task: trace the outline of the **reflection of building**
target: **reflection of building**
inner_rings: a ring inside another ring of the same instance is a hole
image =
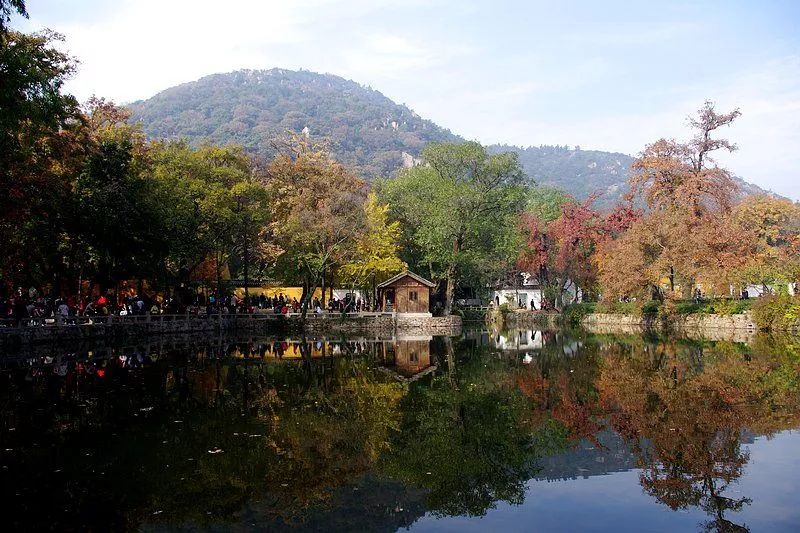
[[[405,271],[378,285],[378,298],[384,311],[391,311],[402,314],[413,314],[430,316],[429,301],[430,291],[435,284],[411,272]]]
[[[402,336],[393,341],[383,341],[380,356],[383,362],[383,368],[397,379],[401,381],[413,381],[436,370],[437,366],[433,364],[430,350],[431,336]]]
[[[543,347],[542,331],[524,330],[512,330],[514,331],[505,332],[501,334],[497,334],[494,340],[495,347],[501,350],[508,351],[518,351],[537,350]]]

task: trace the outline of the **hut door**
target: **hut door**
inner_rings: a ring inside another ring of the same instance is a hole
[[[384,294],[384,312],[393,312],[396,306],[395,293],[395,289],[387,289]]]

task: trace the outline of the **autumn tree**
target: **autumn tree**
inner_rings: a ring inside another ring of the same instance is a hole
[[[490,279],[514,257],[516,246],[516,218],[525,201],[522,185],[524,174],[515,154],[509,153],[491,155],[478,143],[469,142],[458,144],[431,144],[422,153],[423,164],[401,171],[397,177],[386,182],[382,193],[392,207],[393,217],[401,222],[407,233],[405,238],[409,246],[405,253],[409,261],[445,283],[444,313],[451,314],[456,288],[462,280],[469,279],[478,284]]]
[[[276,246],[276,267],[289,280],[296,280],[303,285],[302,312],[304,317],[315,291],[335,268],[351,262],[357,255],[358,240],[366,228],[364,205],[366,194],[366,184],[341,165],[332,160],[326,151],[302,138],[293,139],[284,152],[275,158],[267,169],[267,186],[271,196],[271,207],[273,214],[268,236]]]
[[[593,208],[594,197],[580,203],[567,196],[558,208],[558,213],[544,214],[539,210],[526,210],[519,218],[519,230],[523,240],[516,263],[517,269],[535,276],[542,289],[544,308],[559,308],[572,302],[564,300],[568,291],[576,298],[579,290],[591,293],[597,290],[598,277],[596,254],[598,246],[616,235],[623,233],[639,215],[639,211],[626,204],[618,206],[605,216]]]
[[[727,217],[738,189],[729,172],[715,163],[711,155],[718,150],[734,151],[736,146],[726,140],[713,137],[715,131],[732,123],[740,114],[738,110],[723,114],[716,113],[712,103],[706,102],[695,117],[690,118],[689,123],[696,133],[688,142],[662,139],[646,147],[632,165],[630,181],[632,193],[643,199],[651,212],[637,221],[618,239],[605,243],[598,257],[603,287],[607,296],[616,297],[639,295],[660,297],[664,279],[670,294],[680,287],[685,297],[699,284],[708,292],[722,292],[732,279],[731,273],[747,255],[749,238]]]
[[[777,198],[764,195],[756,195],[744,199],[733,211],[733,220],[743,233],[752,237],[752,249],[737,273],[737,280],[742,287],[751,284],[762,285],[767,292],[773,286],[785,286],[789,283],[796,283],[800,276],[800,206],[787,199]]]

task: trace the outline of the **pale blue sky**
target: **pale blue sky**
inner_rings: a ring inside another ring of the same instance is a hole
[[[299,68],[341,75],[377,89],[454,132],[486,143],[505,142],[522,145],[563,144],[635,154],[644,144],[662,136],[685,136],[685,116],[707,99],[716,100],[720,108],[741,107],[743,118],[725,134],[740,145],[740,151],[722,160],[732,171],[755,183],[800,200],[800,1],[725,1],[659,2],[583,1],[515,2],[331,0],[278,1],[140,0],[28,0],[29,21],[15,20],[14,26],[26,30],[48,27],[66,35],[66,47],[81,60],[81,69],[68,88],[83,100],[93,93],[122,102],[148,97],[164,88],[209,74],[244,68]]]

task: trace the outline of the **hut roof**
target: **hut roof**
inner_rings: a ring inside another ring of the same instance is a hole
[[[405,271],[398,274],[386,281],[382,283],[377,286],[379,288],[383,288],[387,287],[391,285],[402,278],[407,276],[430,288],[436,287],[436,284],[423,278],[420,276],[409,271]]]

